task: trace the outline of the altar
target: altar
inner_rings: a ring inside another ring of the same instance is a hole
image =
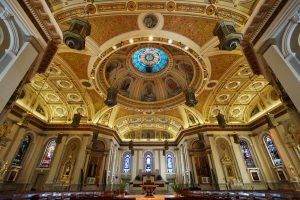
[[[153,189],[152,193],[155,190],[162,192],[165,192],[167,189],[166,185],[166,181],[162,179],[162,178],[158,172],[154,173],[154,172],[147,173],[143,172],[145,173],[140,172],[135,178],[133,181],[132,187],[131,189],[136,192],[141,191],[142,188],[145,192],[150,190],[151,187]],[[153,185],[148,187],[147,185]],[[156,186],[153,186],[154,185]],[[145,190],[146,189],[148,190]]]
[[[154,190],[159,186],[157,185],[141,185],[142,189],[144,190],[146,194],[145,197],[153,197],[154,195],[153,194]]]

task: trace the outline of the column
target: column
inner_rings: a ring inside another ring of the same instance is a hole
[[[278,136],[283,146],[284,150],[284,152],[286,152],[288,156],[290,163],[287,167],[290,168],[291,164],[294,168],[296,173],[295,176],[296,174],[299,178],[300,168],[300,164],[297,156],[294,150],[292,145],[285,142],[286,141],[287,133],[283,125],[281,124],[279,124],[276,128],[276,130],[278,134]]]
[[[191,156],[192,165],[192,169],[193,173],[194,181],[195,184],[199,184],[198,179],[197,173],[196,169],[195,164],[197,161],[196,162],[197,156]]]
[[[160,163],[160,168],[157,169],[160,169],[160,173],[164,181],[165,179],[166,181],[166,171],[167,173],[166,166],[166,158],[165,156],[167,155],[163,156],[163,152],[162,150],[158,150],[159,155],[159,159],[158,159]]]
[[[29,184],[30,182],[30,176],[32,176],[36,168],[38,160],[40,157],[41,152],[43,152],[44,151],[43,144],[42,142],[44,138],[38,135],[36,135],[35,139],[31,142],[33,142],[30,146],[26,153],[29,156],[26,156],[26,160],[24,159],[22,166],[22,171],[20,175],[19,176],[19,180],[18,180],[20,183],[24,183]],[[26,190],[30,188],[31,187],[27,186]],[[34,180],[31,180],[31,182],[32,184]]]
[[[276,181],[276,179],[274,175],[274,173],[272,173],[273,169],[269,164],[269,163],[266,156],[269,156],[262,150],[263,141],[259,141],[259,138],[257,134],[251,134],[253,135],[249,135],[253,146],[252,151],[253,149],[254,153],[257,157],[257,162],[259,165],[260,171],[263,179],[264,179],[263,181],[267,183]]]
[[[9,150],[7,155],[5,155],[4,160],[8,161],[9,166],[10,165],[15,156],[15,155],[19,148],[21,142],[24,136],[26,129],[22,127],[20,127],[18,131],[17,131],[15,135],[14,140],[12,143],[12,145]]]
[[[220,160],[216,146],[216,144],[213,136],[208,135],[209,142],[211,147],[212,156],[214,165],[215,167],[216,176],[218,184],[225,184],[225,179],[224,174]]]
[[[273,128],[269,130],[270,135],[277,149],[284,166],[286,167],[287,171],[289,177],[294,177],[294,176],[291,172],[288,166],[290,166],[291,162],[289,159],[289,156],[285,150],[285,149],[281,141],[279,136],[277,135],[279,134],[276,129],[278,128]]]
[[[135,152],[133,156],[132,155],[131,166],[131,171],[130,169],[131,175],[131,180],[134,180],[138,173],[138,160],[139,150],[134,150]],[[124,163],[122,162],[121,162],[122,164],[121,165]]]
[[[244,158],[242,156],[240,146],[234,142],[234,140],[233,136],[230,136],[230,142],[232,146],[233,150],[237,163],[240,173],[243,183],[250,183],[249,175],[245,164]]]
[[[13,123],[11,129],[7,131],[10,131],[10,133],[8,133],[7,137],[9,140],[6,147],[0,147],[0,159],[3,159],[5,162],[5,158],[9,152],[10,152],[12,147],[15,143],[15,139],[18,135],[17,134],[18,130],[19,132],[20,126],[15,123]]]
[[[184,155],[183,150],[183,144],[181,144],[180,147],[180,157],[181,161],[180,166],[181,164],[181,170],[182,168],[181,172],[183,179],[183,183],[185,184],[186,183],[185,170],[186,172],[185,167]]]
[[[59,169],[61,163],[60,162],[62,158],[63,154],[63,152],[65,145],[67,137],[68,136],[62,135],[64,136],[58,136],[57,146],[56,147],[51,163],[50,169],[48,173],[47,179],[46,180],[45,185],[53,185],[55,176],[57,172],[59,172],[60,167]],[[58,140],[62,139],[61,140],[61,141]]]
[[[300,86],[299,79],[298,81],[297,75],[294,68],[289,62],[289,56],[285,58],[283,56],[279,48],[275,45],[271,45],[265,52],[263,56],[266,61],[274,73],[276,77],[280,82],[283,87],[293,102],[298,111],[300,111],[300,97],[298,94],[295,90],[295,88],[299,88]]]
[[[83,137],[79,151],[78,155],[76,159],[76,163],[74,167],[74,172],[72,173],[73,175],[71,183],[73,185],[78,186],[80,185],[80,181],[81,169],[83,169],[84,165],[84,162],[81,162],[85,160],[85,153],[88,142],[88,136],[83,136]]]

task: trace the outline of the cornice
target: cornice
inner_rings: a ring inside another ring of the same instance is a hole
[[[39,119],[33,116],[30,121],[30,124],[37,127],[43,131],[63,131],[61,130],[68,131],[91,131],[91,133],[96,132],[113,137],[117,141],[120,146],[128,146],[129,142],[122,141],[120,137],[116,131],[108,127],[103,126],[99,125],[87,124],[82,124],[77,128],[72,127],[70,124],[47,124]],[[214,131],[218,132],[223,131],[252,131],[261,126],[267,123],[265,117],[260,117],[260,118],[247,125],[229,125],[225,128],[221,128],[217,125],[202,125],[194,127],[181,131],[178,136],[176,140],[168,143],[169,146],[177,146],[181,141],[181,140],[187,136],[193,135],[201,132]],[[133,146],[164,146],[164,142],[154,142],[147,141],[143,142],[135,142]],[[276,118],[288,112],[285,107],[282,105],[270,112],[275,115]],[[22,108],[15,106],[12,111],[12,114],[16,116],[22,118],[22,113],[26,112]],[[212,136],[209,133],[208,136]]]

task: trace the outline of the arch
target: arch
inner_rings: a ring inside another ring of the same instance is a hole
[[[51,161],[55,151],[57,143],[56,144],[56,139],[50,139],[47,143],[47,144],[44,151],[42,158],[39,165],[40,168],[49,168],[51,164]]]
[[[145,171],[147,172],[151,172],[153,167],[153,156],[152,152],[148,151],[146,153],[145,151],[144,157],[144,161]]]
[[[130,151],[126,151],[125,153],[124,151],[123,158],[123,163],[122,172],[128,174],[131,172],[131,162],[132,164],[131,159],[132,159]]]
[[[32,140],[32,136],[28,134],[26,134],[22,140],[22,141],[17,152],[17,153],[12,162],[12,165],[17,166],[21,166],[24,156],[25,158],[25,154],[26,154]]]
[[[74,166],[76,162],[78,154],[80,149],[81,143],[80,139],[76,136],[75,137],[71,137],[66,144],[64,154],[62,158],[62,161],[60,169],[61,169],[60,174],[60,181],[65,184],[69,184],[74,170]]]
[[[238,169],[237,169],[233,155],[233,151],[231,147],[230,142],[228,142],[227,138],[219,138],[217,139],[216,140],[217,150],[219,155],[223,170],[227,181],[231,180],[236,180],[238,177]]]
[[[106,146],[104,142],[105,141],[100,140],[96,140],[98,141],[93,142],[92,147],[93,150],[100,151],[105,151],[106,147]]]
[[[245,163],[248,168],[255,167],[255,165],[254,161],[252,157],[252,154],[247,141],[243,139],[241,139],[239,144],[241,149],[242,155],[244,159]]]
[[[175,173],[175,166],[174,153],[170,151],[167,151],[165,158],[166,156],[166,165],[167,173]]]
[[[273,165],[276,166],[281,166],[283,164],[278,152],[277,148],[273,142],[273,141],[270,135],[269,134],[265,134],[263,137],[263,141],[266,149],[271,160]]]

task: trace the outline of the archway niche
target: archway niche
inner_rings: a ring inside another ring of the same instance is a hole
[[[85,183],[88,185],[101,185],[103,181],[102,179],[103,175],[104,168],[105,164],[105,157],[107,153],[106,152],[106,147],[104,142],[100,140],[97,140],[93,142],[91,148],[88,149],[87,152],[89,154],[88,159],[88,164],[86,170],[86,176]]]

